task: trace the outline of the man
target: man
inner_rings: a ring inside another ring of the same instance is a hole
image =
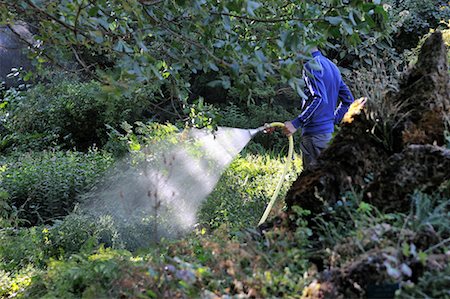
[[[304,65],[303,78],[305,82],[305,92],[307,99],[303,101],[301,114],[291,121],[285,122],[284,132],[288,137],[300,129],[302,136],[300,145],[303,159],[303,168],[309,168],[314,165],[321,151],[326,148],[331,139],[335,124],[339,124],[354,99],[353,95],[343,81],[339,70],[335,64],[327,58],[315,47],[312,52],[313,60]]]

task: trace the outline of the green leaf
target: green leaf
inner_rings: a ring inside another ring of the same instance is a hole
[[[219,72],[219,69],[215,63],[213,62],[209,62],[208,65],[210,69],[217,72],[218,70]]]
[[[428,256],[425,252],[421,251],[418,254],[418,258],[421,263],[421,264],[425,266],[427,261]]]
[[[348,35],[352,35],[353,34],[353,30],[352,26],[348,23],[344,21],[342,23],[343,27],[347,33]]]
[[[223,76],[222,75],[221,80],[215,80],[208,83],[207,85],[211,87],[222,87],[225,89],[229,89],[231,86],[230,78],[227,76]]]
[[[403,242],[402,248],[402,252],[403,256],[408,257],[410,256],[410,248],[409,244],[405,242],[404,244]]]
[[[255,16],[255,15],[254,11],[260,7],[262,6],[262,4],[258,2],[249,0],[247,2],[247,13],[251,16]]]
[[[402,263],[400,267],[401,272],[408,277],[411,277],[412,276],[412,272],[411,268],[407,265],[408,264]]]
[[[262,62],[267,62],[267,59],[264,54],[261,50],[257,50],[256,52],[255,50],[255,54],[259,61]]]
[[[151,290],[147,290],[146,292],[148,296],[150,296],[152,298],[157,298],[157,294],[153,291]]]
[[[357,24],[354,18],[354,14],[352,9],[349,14],[349,18],[353,26],[357,26]]]
[[[221,40],[219,40],[217,41],[212,45],[216,48],[221,48],[225,45],[225,41]]]
[[[28,71],[23,78],[23,79],[25,82],[29,81],[32,77],[33,76],[33,72],[32,71]]]
[[[339,25],[343,20],[343,18],[339,16],[335,17],[329,16],[324,18],[326,19],[325,20],[329,22],[332,25]]]
[[[91,7],[88,11],[88,15],[91,17],[93,17],[97,15],[99,10],[99,7],[97,6],[93,6],[95,7]]]

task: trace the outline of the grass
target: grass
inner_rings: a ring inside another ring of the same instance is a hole
[[[312,232],[303,217],[310,212],[297,208],[297,229],[275,228],[262,236],[254,229],[274,189],[285,161],[283,156],[273,152],[262,151],[260,155],[245,151],[235,159],[223,175],[215,190],[203,204],[198,215],[199,225],[192,233],[177,240],[161,240],[159,245],[131,252],[113,244],[108,247],[101,242],[108,227],[99,227],[76,214],[71,214],[62,221],[51,226],[45,225],[17,229],[4,227],[0,230],[0,298],[169,298],[230,297],[234,296],[264,298],[305,298],[314,290],[314,281],[319,276],[308,259],[319,252],[328,267],[341,268],[351,265],[361,256],[379,252],[385,259],[380,267],[389,281],[400,285],[396,297],[403,298],[447,296],[445,286],[448,281],[448,267],[434,267],[436,258],[442,258],[449,250],[448,197],[440,195],[428,195],[417,192],[411,195],[413,199],[410,214],[384,214],[365,202],[355,193],[342,194],[342,205],[330,206],[324,222],[320,215],[310,215],[317,224]],[[296,156],[280,195],[281,199],[301,169],[301,160]],[[421,243],[422,238],[432,232],[437,236],[436,242]],[[283,201],[279,199],[272,216],[283,210]],[[313,234],[317,237],[318,243],[310,239]],[[415,274],[419,277],[415,282],[410,279]],[[417,268],[418,263],[426,268]]]

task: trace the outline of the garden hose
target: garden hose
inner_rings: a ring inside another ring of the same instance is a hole
[[[280,178],[277,185],[272,197],[268,205],[265,210],[265,211],[258,224],[258,226],[259,226],[265,222],[277,198],[283,183],[291,162],[293,155],[293,150],[294,146],[293,137],[291,134],[289,137],[288,135],[289,144],[289,148],[287,157],[285,165]],[[263,127],[264,129],[278,127],[284,128],[286,124],[279,122],[275,122],[268,124]]]

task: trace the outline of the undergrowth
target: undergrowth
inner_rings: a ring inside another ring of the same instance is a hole
[[[266,205],[272,196],[280,177],[285,162],[285,158],[267,155],[258,155],[246,154],[235,159],[222,176],[213,192],[206,200],[199,212],[199,224],[203,227],[210,229],[214,229],[224,226],[231,231],[235,231],[243,228],[254,227],[258,222],[264,211]],[[278,207],[271,212],[274,216],[282,207],[282,199],[286,193],[288,188],[301,170],[301,160],[299,156],[292,161],[290,171],[286,176],[280,193],[278,197]]]

